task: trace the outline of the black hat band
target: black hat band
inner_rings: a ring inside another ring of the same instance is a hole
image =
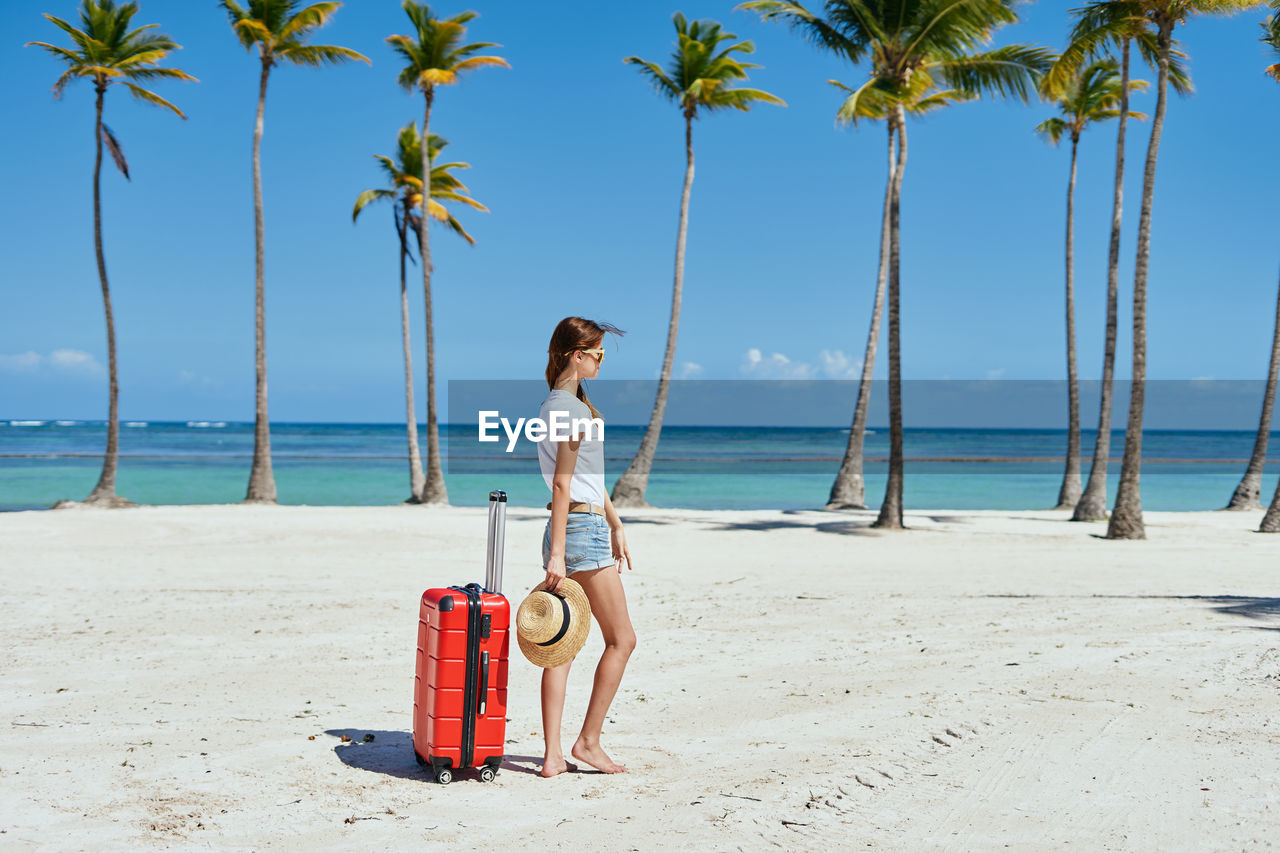
[[[569,607],[565,598],[554,593],[550,593],[559,599],[562,607],[562,624],[557,634],[549,640],[536,644],[543,647],[553,645],[564,637],[569,627],[571,616]]]

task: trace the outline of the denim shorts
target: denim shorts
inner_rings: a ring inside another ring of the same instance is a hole
[[[569,512],[567,518],[565,536],[565,564],[567,576],[575,572],[602,568],[614,565],[612,553],[610,531],[607,520],[598,514],[586,512]],[[548,519],[542,542],[542,559],[544,571],[548,564],[551,545],[551,527]]]

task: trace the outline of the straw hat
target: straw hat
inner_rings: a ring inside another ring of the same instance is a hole
[[[562,580],[556,594],[544,590],[545,581],[536,586],[519,606],[516,616],[516,632],[521,651],[530,662],[544,668],[552,668],[572,660],[584,645],[590,629],[591,615],[589,600],[581,586],[575,581],[567,577]]]

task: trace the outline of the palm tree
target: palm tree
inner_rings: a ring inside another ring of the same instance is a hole
[[[219,0],[241,44],[248,51],[257,46],[261,65],[252,158],[255,230],[255,423],[253,460],[245,502],[275,503],[277,494],[272,467],[267,402],[267,382],[265,348],[264,281],[264,226],[260,156],[265,102],[270,70],[281,62],[307,66],[336,65],[357,59],[372,64],[364,55],[345,47],[307,44],[309,36],[329,22],[342,2],[319,2],[300,8],[300,0],[247,0],[247,10],[235,0]]]
[[[1131,53],[1135,44],[1149,67],[1155,68],[1158,63],[1157,35],[1144,14],[1142,0],[1098,0],[1076,11],[1077,21],[1067,47],[1045,76],[1043,88],[1057,97],[1072,86],[1081,66],[1114,45],[1120,52],[1121,82],[1109,246],[1103,365],[1098,423],[1089,478],[1073,512],[1072,522],[1106,519],[1106,491],[1111,432],[1113,383],[1118,317],[1118,285],[1120,242],[1123,217],[1123,190]],[[1169,78],[1176,91],[1186,95],[1192,90],[1183,62],[1185,55],[1172,45],[1169,60]]]
[[[684,15],[678,12],[672,17],[678,39],[665,70],[658,64],[631,55],[622,61],[637,66],[661,97],[675,104],[684,118],[686,163],[678,222],[672,302],[664,358],[650,420],[635,456],[612,488],[611,501],[618,506],[648,506],[644,498],[664,416],[677,337],[682,295],[689,201],[694,174],[693,123],[700,111],[709,113],[728,108],[747,111],[757,102],[786,106],[783,100],[765,91],[734,86],[734,82],[747,79],[747,70],[761,66],[738,60],[733,54],[749,55],[755,51],[751,41],[733,43],[737,35],[723,31],[720,23],[710,20],[687,21]]]
[[[140,8],[135,1],[117,5],[114,0],[82,0],[79,28],[47,12],[44,17],[71,37],[73,49],[37,41],[27,43],[41,47],[68,66],[52,86],[55,98],[61,97],[67,85],[77,78],[92,79],[95,89],[95,140],[96,152],[93,177],[94,248],[106,317],[109,385],[109,411],[107,444],[101,476],[85,503],[109,507],[131,506],[131,502],[116,494],[119,436],[117,355],[114,319],[102,238],[101,193],[101,172],[104,145],[124,177],[129,178],[128,164],[119,140],[103,122],[104,98],[110,85],[123,84],[136,99],[169,109],[185,120],[185,116],[177,106],[136,83],[164,79],[196,80],[179,69],[159,67],[159,62],[179,47],[168,35],[149,32],[159,25],[152,24],[130,29],[131,21]]]
[[[1260,440],[1264,445],[1261,457],[1265,458],[1265,445],[1276,389],[1277,372],[1280,368],[1280,296],[1278,296],[1276,321],[1274,326],[1271,357],[1262,420],[1266,426],[1260,428]],[[1273,12],[1262,25],[1263,35],[1260,40],[1271,48],[1276,58],[1280,60],[1280,0],[1272,0],[1271,5]],[[1280,482],[1278,482],[1276,491],[1260,525],[1259,532],[1280,532]],[[1265,68],[1266,73],[1280,83],[1280,61]],[[1255,443],[1255,456],[1259,452]]]
[[[1076,74],[1064,93],[1057,98],[1060,115],[1044,120],[1035,130],[1056,146],[1065,135],[1071,140],[1071,155],[1066,207],[1065,256],[1066,298],[1066,327],[1069,422],[1066,464],[1056,509],[1074,509],[1081,498],[1079,396],[1075,343],[1074,295],[1074,195],[1077,173],[1077,153],[1080,136],[1089,125],[1118,117],[1122,82],[1118,62],[1112,58],[1095,61]],[[1145,91],[1146,81],[1127,82],[1130,90]],[[1127,117],[1142,119],[1146,115],[1128,111]]]
[[[855,99],[854,106],[856,112],[848,115],[842,108],[837,114],[837,123],[855,125],[860,118],[885,120],[888,133],[888,171],[883,206],[878,268],[870,325],[864,351],[861,376],[845,453],[839,470],[831,488],[826,509],[865,509],[865,482],[863,476],[863,453],[875,358],[877,352],[887,275],[890,240],[889,219],[893,178],[897,168],[896,141],[897,126],[893,120],[893,103],[889,98],[868,96]],[[923,114],[969,97],[956,89],[925,93],[907,101],[904,105],[908,114]],[[829,80],[831,84],[851,95],[855,90],[835,80]],[[916,75],[912,82],[915,87],[927,80],[926,75]]]
[[[754,0],[737,7],[759,11],[764,19],[782,19],[819,46],[855,63],[870,58],[868,78],[846,99],[845,111],[854,113],[858,99],[871,92],[895,101],[891,121],[896,124],[898,139],[897,160],[891,183],[888,286],[889,352],[890,463],[884,500],[874,527],[897,529],[903,528],[903,469],[899,293],[901,192],[907,154],[905,108],[915,75],[921,74],[972,97],[984,94],[1027,100],[1039,77],[1053,59],[1046,49],[1020,44],[982,51],[996,28],[1017,21],[1013,0],[886,0],[876,3],[865,0],[826,0],[823,18],[800,4],[775,0]]]
[[[388,180],[389,187],[366,190],[356,200],[352,215],[354,223],[365,206],[376,201],[391,201],[399,245],[401,326],[404,364],[411,494],[406,503],[418,503],[426,483],[418,443],[406,281],[406,260],[413,261],[408,232],[422,227],[417,211],[421,209],[422,176],[421,138],[416,130],[416,122],[411,122],[399,130],[395,158],[375,154]],[[429,207],[432,218],[443,223],[474,246],[475,241],[462,225],[437,199],[459,202],[487,213],[487,208],[472,198],[464,184],[452,174],[453,170],[470,168],[467,163],[436,163],[437,157],[449,141],[432,133],[428,141],[431,164],[431,199]]]
[[[391,35],[386,40],[406,62],[398,77],[399,85],[410,91],[421,90],[425,101],[422,139],[428,138],[430,118],[436,87],[457,84],[464,73],[478,68],[491,66],[510,67],[505,60],[496,56],[475,55],[478,51],[499,45],[481,42],[465,44],[466,24],[478,16],[475,12],[468,11],[447,19],[435,18],[427,4],[404,0],[402,6],[414,27],[413,35]],[[447,503],[448,499],[440,458],[435,386],[433,306],[431,291],[432,264],[429,243],[429,228],[418,228],[425,300],[427,351],[427,406],[428,458],[425,484],[419,501],[428,504]],[[419,215],[427,219],[432,189],[429,183],[421,194]],[[429,144],[420,144],[423,174],[428,171]]]
[[[1129,409],[1121,471],[1115,503],[1106,536],[1111,539],[1145,539],[1145,534],[1140,497],[1140,472],[1146,365],[1146,294],[1150,252],[1151,221],[1156,167],[1167,102],[1175,27],[1193,14],[1225,14],[1257,6],[1261,0],[1141,0],[1145,15],[1156,30],[1158,71],[1156,104],[1145,164],[1134,279],[1133,314],[1133,362]]]

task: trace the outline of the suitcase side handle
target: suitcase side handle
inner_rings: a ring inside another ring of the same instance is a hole
[[[481,716],[485,715],[487,703],[488,682],[489,678],[489,666],[490,656],[488,650],[481,653],[479,693],[479,698],[477,714]]]

